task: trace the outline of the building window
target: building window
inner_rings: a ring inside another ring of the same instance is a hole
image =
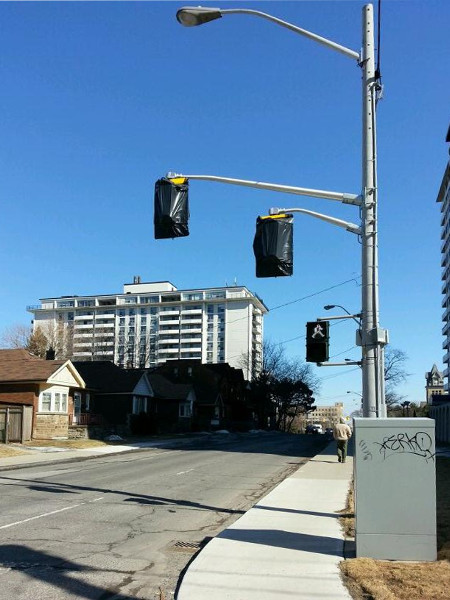
[[[192,410],[191,403],[189,402],[179,403],[179,417],[181,417],[188,418],[192,416]]]
[[[40,396],[39,408],[39,412],[46,412],[67,413],[67,393],[55,392],[43,392]]]
[[[133,397],[133,414],[138,414],[147,412],[147,397],[135,397],[137,396]]]
[[[41,397],[41,404],[40,411],[45,412],[50,412],[51,408],[51,393],[43,393]]]

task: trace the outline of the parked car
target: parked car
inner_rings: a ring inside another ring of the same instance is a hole
[[[323,432],[322,425],[320,424],[309,424],[308,426],[307,424],[306,430],[305,430],[307,434],[322,434]]]
[[[333,431],[334,431],[332,427],[329,427],[325,429],[325,434],[327,438],[327,439],[332,440],[334,436],[333,435]]]

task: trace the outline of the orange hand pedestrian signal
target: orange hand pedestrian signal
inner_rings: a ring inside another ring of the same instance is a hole
[[[326,321],[307,322],[306,345],[306,361],[308,362],[319,363],[328,361],[329,357],[329,322]]]

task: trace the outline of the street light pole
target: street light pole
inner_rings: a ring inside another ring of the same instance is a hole
[[[377,212],[376,101],[378,85],[375,69],[374,29],[373,6],[369,3],[363,7],[362,18],[362,55],[339,44],[265,13],[251,9],[227,9],[199,7],[184,7],[178,10],[177,19],[183,26],[195,26],[220,18],[226,14],[246,14],[262,17],[357,61],[362,70],[362,196],[332,193],[302,188],[297,188],[209,176],[184,176],[184,177],[218,181],[235,184],[326,198],[360,206],[361,214],[361,227],[302,209],[296,210],[348,229],[361,236],[362,254],[361,262],[362,270],[361,326],[359,330],[360,344],[362,348],[362,364],[363,416],[373,418],[387,417],[384,396],[384,345],[388,342],[387,331],[379,327],[378,272]]]

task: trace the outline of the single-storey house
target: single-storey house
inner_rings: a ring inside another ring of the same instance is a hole
[[[10,350],[0,350],[0,409],[23,407],[23,419],[22,426],[27,434],[16,440],[9,437],[10,441],[25,441],[24,437],[28,439],[44,439],[67,438],[70,416],[73,412],[73,390],[82,390],[86,386],[82,377],[70,360],[47,360],[34,356],[24,349],[12,349]]]

